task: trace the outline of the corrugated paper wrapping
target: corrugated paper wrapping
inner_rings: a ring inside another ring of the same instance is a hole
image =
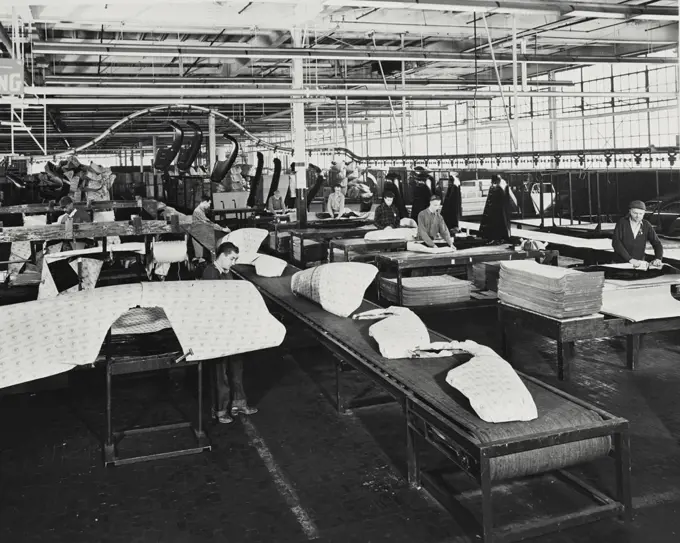
[[[107,287],[7,306],[0,313],[0,329],[4,332],[0,345],[0,388],[68,371],[75,366],[93,363],[100,351],[108,329],[128,310],[137,306],[162,308],[171,324],[183,350],[193,349],[194,354],[189,356],[189,360],[211,359],[278,346],[284,340],[285,327],[269,313],[262,297],[251,283],[243,281],[189,281],[166,283],[148,283]]]
[[[291,288],[293,293],[304,297],[319,303],[323,309],[333,314],[343,317],[347,317],[361,305],[366,289],[374,279],[378,271],[376,267],[370,264],[351,262],[347,263],[334,263],[326,264],[298,272],[291,277]]]
[[[604,274],[600,272],[586,273],[570,269],[544,265],[528,260],[520,261],[502,262],[498,286],[498,297],[502,302],[555,318],[571,318],[591,315],[599,312],[602,305],[602,294],[604,283]]]

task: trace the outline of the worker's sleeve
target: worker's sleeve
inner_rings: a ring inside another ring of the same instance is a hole
[[[211,265],[207,267],[206,267],[204,271],[203,270],[202,279],[205,280],[216,280],[220,279],[220,277],[219,273],[215,267]]]
[[[384,207],[380,204],[376,209],[374,218],[374,222],[377,228],[382,229],[389,225],[386,224],[385,215],[386,215]]]
[[[444,220],[441,216],[439,218],[438,216],[439,226],[439,232],[442,237],[447,243],[448,244],[452,244],[452,241],[450,233]]]
[[[418,233],[421,240],[425,242],[428,247],[436,247],[432,239],[429,235],[428,230],[427,220],[425,216],[425,213],[421,212],[418,216]]]
[[[626,262],[630,261],[632,257],[631,256],[626,249],[623,242],[623,229],[624,223],[620,222],[616,225],[613,236],[612,245],[614,252]]]
[[[644,224],[648,229],[648,234],[647,238],[650,243],[654,249],[655,255],[655,259],[663,259],[663,246],[660,240],[653,227],[650,223]]]

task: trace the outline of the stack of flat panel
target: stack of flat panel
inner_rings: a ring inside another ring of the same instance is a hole
[[[604,285],[604,276],[602,272],[587,273],[565,268],[543,265],[530,260],[501,262],[498,290],[499,298],[502,302],[548,316],[561,319],[585,316],[598,313],[602,305],[602,293]]]
[[[470,300],[470,282],[447,275],[412,277],[402,278],[403,306],[421,306],[451,304]],[[380,277],[380,294],[388,300],[394,302],[398,302],[397,282],[396,278]]]
[[[498,291],[498,282],[500,271],[500,261],[494,261],[492,262],[484,262],[473,264],[473,282],[476,287],[481,290],[485,290]]]

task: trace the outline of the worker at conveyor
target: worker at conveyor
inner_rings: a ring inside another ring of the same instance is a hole
[[[455,249],[451,235],[440,212],[441,206],[441,197],[435,194],[430,197],[429,207],[419,213],[417,222],[418,224],[418,236],[427,246],[432,248],[436,247],[434,240],[439,234],[450,248]]]
[[[398,228],[400,221],[400,216],[399,211],[394,203],[395,194],[390,191],[386,191],[383,195],[383,201],[375,210],[374,220],[376,227],[380,229],[391,228]]]
[[[211,209],[211,196],[208,194],[204,194],[201,199],[201,201],[194,210],[192,216],[192,224],[201,223],[212,226],[215,230],[219,230],[225,233],[229,233],[230,229],[227,227],[223,227],[218,225],[209,219],[206,212]],[[204,257],[204,248],[196,239],[192,239],[194,250],[194,258],[202,262]]]
[[[644,217],[646,209],[644,202],[636,200],[630,203],[628,215],[620,219],[616,225],[613,236],[612,246],[619,260],[630,263],[634,268],[645,266],[646,245],[649,240],[654,250],[654,259],[651,264],[654,268],[662,266],[663,247],[652,225]]]
[[[247,405],[247,400],[243,384],[243,355],[235,355],[225,358],[223,362],[213,363],[212,386],[213,404],[212,415],[219,423],[226,424],[233,422],[233,417],[240,413],[247,415],[258,413],[258,409]],[[238,258],[239,250],[237,246],[228,241],[221,244],[217,249],[214,262],[207,266],[203,273],[202,280],[229,280],[233,279],[230,269]]]
[[[334,192],[329,196],[327,204],[327,211],[331,216],[331,218],[335,218],[339,217],[344,213],[345,205],[345,197],[342,192],[342,185],[338,183],[334,185]]]

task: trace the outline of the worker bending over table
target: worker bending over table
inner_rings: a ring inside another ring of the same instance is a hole
[[[427,246],[432,248],[436,247],[434,240],[439,234],[451,248],[455,249],[451,235],[445,222],[440,212],[441,206],[441,197],[435,194],[430,197],[429,207],[418,214],[418,236]]]
[[[636,200],[630,203],[628,215],[620,219],[616,225],[613,236],[612,246],[619,260],[632,264],[634,268],[646,266],[646,245],[648,240],[654,249],[655,256],[651,263],[651,267],[662,267],[663,247],[652,225],[644,217],[646,209],[644,202]]]
[[[69,196],[65,196],[60,199],[59,204],[66,211],[57,220],[57,224],[63,224],[68,217],[72,219],[74,224],[77,223],[91,222],[89,215],[86,210],[76,208],[73,200]]]
[[[224,358],[222,362],[214,363],[213,367],[211,388],[213,399],[212,415],[219,423],[226,424],[233,422],[232,417],[240,413],[250,415],[257,413],[257,408],[248,406],[243,383],[243,355],[235,355]],[[238,258],[239,248],[232,243],[227,241],[221,244],[216,251],[215,261],[206,267],[203,273],[202,280],[232,280],[231,268]]]
[[[400,221],[400,214],[398,209],[394,203],[395,194],[390,191],[386,191],[383,195],[383,202],[376,208],[374,218],[376,227],[380,229],[389,228],[398,228]]]
[[[342,192],[342,185],[338,183],[334,185],[334,192],[329,196],[327,204],[327,211],[331,216],[331,218],[335,218],[339,217],[344,213],[345,203],[345,197]]]

